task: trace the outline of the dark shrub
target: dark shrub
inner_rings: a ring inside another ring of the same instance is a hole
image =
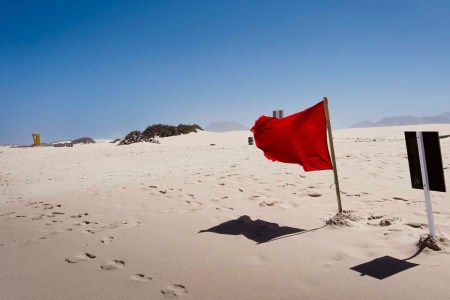
[[[127,145],[132,143],[141,142],[145,142],[160,143],[154,138],[159,137],[167,137],[190,133],[192,132],[196,132],[203,129],[197,124],[190,125],[180,124],[178,126],[174,126],[161,124],[153,124],[155,125],[148,126],[142,133],[138,131],[134,131],[129,133],[118,145]]]
[[[118,144],[121,145],[128,145],[128,144],[140,142],[141,134],[141,132],[139,131],[133,131],[131,132],[125,136],[125,138]]]
[[[72,144],[92,144],[96,142],[91,138],[87,137],[82,137],[84,138],[80,138],[72,141]]]

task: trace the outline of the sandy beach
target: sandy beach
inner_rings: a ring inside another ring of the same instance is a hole
[[[159,139],[160,144],[144,143],[120,146],[105,142],[68,148],[39,147],[31,148],[0,148],[0,299],[379,299],[449,299],[450,289],[447,281],[450,276],[450,203],[448,193],[431,192],[437,233],[441,240],[442,251],[424,250],[416,256],[419,237],[428,232],[423,190],[411,189],[404,137],[404,130],[437,130],[442,135],[450,135],[450,125],[422,125],[418,126],[334,130],[335,146],[344,210],[352,210],[355,217],[347,226],[326,225],[326,221],[338,212],[332,171],[304,172],[300,165],[275,163],[266,159],[261,150],[246,143],[251,132],[198,133]],[[450,138],[440,139],[447,189],[450,185]]]

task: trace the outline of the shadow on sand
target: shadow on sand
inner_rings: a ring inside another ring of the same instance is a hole
[[[423,248],[420,248],[414,255],[408,258],[402,260],[389,256],[384,256],[362,264],[355,266],[350,269],[360,273],[361,276],[365,276],[365,275],[376,278],[382,280],[389,277],[414,267],[418,266],[418,264],[412,263],[407,261],[419,255],[422,252]]]
[[[228,221],[208,229],[199,231],[199,233],[208,232],[230,235],[243,235],[247,238],[256,242],[259,244],[304,233],[317,230],[324,227],[317,228],[310,230],[306,230],[292,227],[282,226],[259,219],[254,221],[248,216],[244,215],[237,219]]]

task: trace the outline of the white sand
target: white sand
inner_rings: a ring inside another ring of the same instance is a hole
[[[423,191],[411,189],[403,130],[439,130],[441,135],[450,133],[450,125],[420,126],[364,129],[347,129],[334,132],[344,209],[350,209],[364,219],[350,223],[350,227],[324,226],[327,218],[333,216],[337,210],[332,171],[304,172],[300,166],[270,162],[257,147],[247,145],[248,132],[210,133],[206,132],[162,139],[160,144],[137,144],[121,147],[108,143],[77,145],[72,148],[0,148],[0,299],[327,299],[447,299],[450,294],[450,248],[443,244],[443,251],[437,252],[427,249],[408,261],[416,266],[380,280],[369,275],[362,276],[351,268],[388,255],[401,261],[417,253],[416,241],[429,229],[411,227],[405,223],[427,223]],[[257,244],[280,231],[273,226],[256,228],[245,222],[224,229],[228,234],[201,231],[244,216],[307,231]],[[448,193],[431,192],[438,235],[445,238],[450,235],[450,203]],[[441,140],[446,181],[450,187],[450,138]],[[379,226],[380,221],[391,218],[392,226]],[[390,268],[378,266],[375,271],[379,272]],[[247,228],[247,237],[237,232]],[[369,220],[372,215],[383,217]]]

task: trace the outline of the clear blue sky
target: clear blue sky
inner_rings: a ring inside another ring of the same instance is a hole
[[[382,117],[396,115],[437,115],[450,110],[450,1],[252,1],[212,0],[204,1],[79,1],[0,1],[0,143],[31,143],[31,132],[41,133],[43,141],[82,137],[107,138],[121,137],[132,130],[141,130],[154,123],[197,123],[204,127],[214,121],[237,121],[249,126],[262,114],[270,115],[273,109],[284,109],[288,115],[321,101],[323,96],[329,96],[332,121],[335,128],[342,128],[361,120],[376,121]]]

